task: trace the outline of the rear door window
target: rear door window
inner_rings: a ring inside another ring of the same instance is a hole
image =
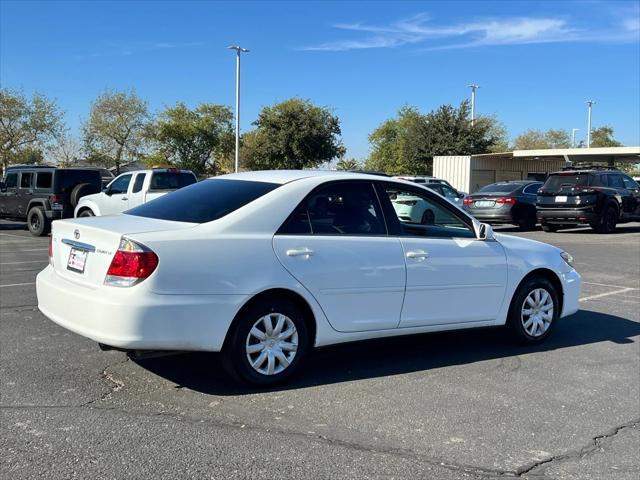
[[[279,187],[281,185],[272,183],[223,179],[210,179],[188,186],[127,211],[126,214],[144,217],[176,221],[196,223],[204,223],[221,218]]]
[[[609,175],[609,186],[613,188],[617,188],[624,189],[625,187],[623,180],[622,175],[618,174],[613,174]]]
[[[524,194],[532,195],[536,195],[538,190],[542,185],[542,183],[534,183],[536,184],[531,184],[525,187],[523,191]]]
[[[24,189],[28,189],[31,188],[33,176],[33,172],[22,172],[20,178],[20,188]]]
[[[135,179],[132,191],[132,193],[137,193],[141,191],[146,175],[145,173],[140,173],[138,174],[137,174]]]
[[[623,182],[625,186],[625,188],[632,190],[638,189],[639,187],[638,183],[629,177],[625,176],[622,176]]]

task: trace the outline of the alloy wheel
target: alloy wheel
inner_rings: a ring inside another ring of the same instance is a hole
[[[541,337],[549,328],[553,319],[554,309],[553,299],[549,292],[543,288],[536,288],[527,295],[521,309],[521,319],[522,325],[527,334],[533,337]]]
[[[271,313],[258,319],[254,324],[247,336],[245,348],[247,360],[255,371],[263,375],[275,375],[284,371],[292,362],[296,355],[298,347],[298,333],[294,323],[288,316],[278,313]]]

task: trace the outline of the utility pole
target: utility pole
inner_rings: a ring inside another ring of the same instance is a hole
[[[471,123],[473,127],[475,124],[475,113],[476,93],[477,89],[481,87],[480,86],[476,84],[471,84],[467,86],[472,89],[471,90]]]
[[[595,101],[590,100],[586,102],[588,106],[588,122],[587,129],[586,144],[587,148],[591,148],[591,144],[592,122],[592,105],[596,103]]]
[[[575,140],[576,132],[580,130],[577,128],[572,128],[572,142],[571,144],[572,148],[575,148],[576,145]]]
[[[239,172],[239,147],[240,115],[240,59],[241,53],[246,53],[250,50],[237,46],[229,46],[228,49],[235,50],[237,54],[236,69],[236,94],[235,117],[235,172]]]

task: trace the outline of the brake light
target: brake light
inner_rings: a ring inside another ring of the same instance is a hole
[[[62,201],[62,197],[63,196],[54,194],[49,196],[49,201],[52,203],[61,203]]]
[[[110,264],[104,283],[108,285],[122,287],[130,287],[142,281],[151,275],[155,270],[159,262],[158,256],[152,251],[145,246],[127,239],[123,238]]]
[[[50,235],[49,238],[48,254],[50,266],[51,264],[53,267],[53,246],[52,235]]]
[[[495,203],[500,204],[513,204],[517,203],[517,200],[515,198],[511,197],[500,197],[502,198],[497,198],[495,201]]]
[[[464,198],[463,201],[463,205],[469,205],[473,204],[474,201],[472,199],[468,198]]]

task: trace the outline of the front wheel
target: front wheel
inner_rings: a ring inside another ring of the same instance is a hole
[[[513,335],[519,342],[531,344],[543,341],[549,334],[560,314],[559,293],[551,282],[543,277],[533,277],[520,286],[513,297],[509,312],[507,324]]]
[[[91,217],[95,216],[92,210],[88,209],[83,209],[78,215],[79,218],[86,217]]]
[[[222,351],[225,369],[234,377],[247,383],[260,386],[270,386],[283,381],[298,371],[309,349],[309,334],[304,315],[296,305],[285,300],[274,299],[258,301],[240,313]]]

